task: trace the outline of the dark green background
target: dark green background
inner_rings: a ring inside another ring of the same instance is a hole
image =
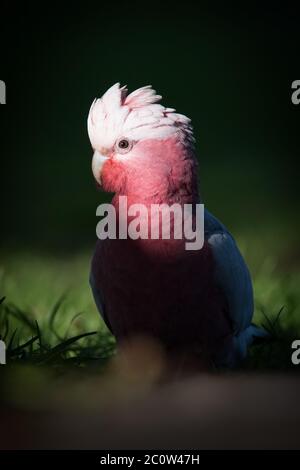
[[[298,190],[299,126],[300,108],[291,104],[291,82],[300,78],[299,61],[299,16],[293,8],[279,8],[276,2],[266,7],[243,6],[242,10],[210,8],[203,2],[166,3],[162,5],[146,2],[127,4],[82,2],[79,6],[50,4],[9,6],[6,2],[1,21],[1,59],[0,78],[7,83],[7,106],[0,106],[1,128],[1,238],[3,247],[10,246],[51,250],[83,247],[94,242],[96,221],[95,214],[96,206],[106,196],[96,191],[90,168],[92,153],[86,131],[86,120],[91,101],[118,80],[131,90],[150,83],[163,97],[163,103],[192,118],[197,141],[202,195],[207,206],[233,230],[251,231],[287,229],[297,237],[299,205]]]

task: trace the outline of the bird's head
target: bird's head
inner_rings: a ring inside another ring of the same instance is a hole
[[[175,109],[167,108],[157,103],[162,98],[148,85],[128,94],[126,87],[122,87],[117,83],[107,90],[101,99],[95,99],[91,107],[88,118],[88,133],[94,152],[92,163],[92,168],[95,179],[106,191],[122,194],[133,194],[137,196],[153,198],[163,201],[167,199],[180,200],[180,195],[189,194],[197,192],[196,173],[196,161],[193,149],[193,137],[190,119],[180,114],[175,113]]]

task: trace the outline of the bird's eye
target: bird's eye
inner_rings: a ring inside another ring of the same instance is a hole
[[[116,149],[118,153],[122,153],[122,154],[126,153],[130,151],[132,147],[132,143],[129,139],[122,137],[116,143]]]
[[[124,139],[120,140],[118,144],[119,148],[123,149],[127,149],[129,147],[129,143],[128,140]]]

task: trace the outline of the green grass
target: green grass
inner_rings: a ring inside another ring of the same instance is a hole
[[[92,364],[100,372],[115,350],[115,342],[103,323],[95,307],[88,283],[90,253],[82,253],[75,255],[61,256],[17,252],[4,254],[0,268],[0,295],[5,298],[0,307],[0,334],[7,344],[8,364],[22,364],[27,363],[39,366],[52,366],[59,369],[71,366],[88,367]],[[292,339],[300,338],[300,296],[299,289],[300,273],[290,250],[294,248],[292,241],[282,249],[280,236],[277,240],[271,236],[258,234],[249,236],[241,235],[237,237],[241,249],[246,258],[252,273],[255,292],[255,322],[264,326],[271,331],[271,338],[251,348],[248,359],[242,368],[254,370],[259,369],[293,369],[290,359]]]
[[[89,264],[87,255],[72,256],[68,259],[57,259],[47,256],[22,254],[8,256],[1,274],[1,292],[5,294],[0,307],[0,334],[7,346],[7,357],[8,363],[30,363],[38,365],[64,366],[68,364],[81,366],[96,361],[98,365],[105,362],[114,352],[115,342],[102,322],[93,301],[88,284],[88,268]]]

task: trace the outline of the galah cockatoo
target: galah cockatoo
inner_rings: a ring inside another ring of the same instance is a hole
[[[251,278],[247,267],[233,238],[224,225],[205,209],[204,217],[205,239],[201,250],[188,251],[181,239],[114,239],[98,240],[92,262],[90,282],[96,304],[107,326],[119,342],[139,335],[151,337],[160,342],[167,352],[176,354],[187,353],[205,361],[221,366],[233,366],[246,356],[248,346],[256,336],[263,336],[265,332],[251,323],[253,312],[253,294]],[[88,118],[88,133],[94,153],[92,163],[93,176],[104,191],[115,193],[112,203],[118,214],[120,196],[127,196],[128,205],[136,203],[149,207],[153,204],[197,204],[202,202],[199,195],[194,141],[190,119],[157,103],[162,98],[148,85],[128,94],[126,87],[115,84],[102,97],[93,101]]]

